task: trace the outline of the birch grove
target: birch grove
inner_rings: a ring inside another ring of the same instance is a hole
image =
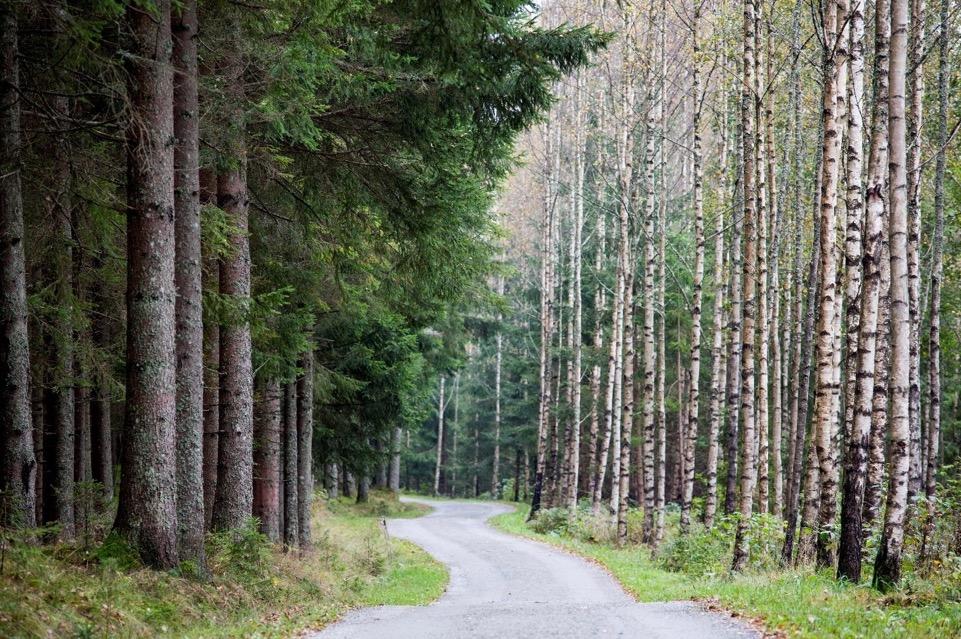
[[[787,565],[815,563],[854,583],[862,579],[871,535],[883,535],[873,580],[882,589],[897,582],[905,535],[935,536],[944,449],[942,337],[946,243],[950,234],[944,211],[953,137],[950,100],[935,111],[938,126],[921,119],[926,86],[950,87],[952,52],[939,49],[952,30],[927,16],[921,0],[908,2],[909,30],[899,35],[898,7],[889,12],[887,0],[834,0],[810,16],[802,3],[639,3],[597,6],[573,0],[549,4],[540,18],[547,24],[598,23],[613,32],[612,42],[594,61],[596,73],[560,81],[553,113],[521,146],[530,168],[509,183],[504,201],[538,250],[536,263],[520,269],[540,269],[540,408],[533,448],[545,476],[534,482],[535,511],[539,484],[561,483],[570,526],[584,517],[606,518],[613,541],[647,544],[657,558],[667,540],[732,523],[735,533],[731,566],[738,572],[754,562],[753,521],[770,521],[779,532],[780,561]],[[931,214],[926,211],[928,156],[932,158]],[[896,164],[903,135],[904,189]],[[551,429],[556,410],[566,427],[559,436]],[[932,253],[918,252],[930,228]],[[544,203],[536,216],[524,213],[536,201]]]

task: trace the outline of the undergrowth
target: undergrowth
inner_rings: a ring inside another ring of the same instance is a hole
[[[175,571],[159,572],[143,568],[133,550],[119,537],[110,534],[99,543],[42,545],[16,542],[7,544],[0,582],[0,637],[47,637],[285,637],[330,623],[352,606],[387,604],[426,604],[441,595],[447,583],[446,569],[413,544],[388,538],[381,524],[382,517],[415,516],[424,512],[423,506],[403,504],[387,493],[372,493],[370,503],[356,506],[346,501],[317,501],[312,524],[314,541],[311,552],[285,554],[259,533],[253,520],[242,530],[207,536],[207,573],[202,576],[198,566],[182,565]]]

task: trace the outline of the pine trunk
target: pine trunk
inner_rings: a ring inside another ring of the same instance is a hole
[[[36,519],[36,494],[35,490],[37,466],[34,450],[30,394],[30,354],[28,337],[22,192],[21,187],[21,137],[20,120],[18,22],[12,6],[6,5],[0,12],[0,127],[0,279],[0,338],[5,346],[0,351],[0,439],[3,451],[0,457],[0,491],[11,499],[5,508],[2,524],[20,527],[32,527]]]
[[[308,549],[311,544],[311,511],[313,492],[313,465],[312,461],[313,431],[313,409],[314,393],[313,389],[314,369],[314,355],[312,350],[308,350],[301,358],[300,365],[302,372],[296,383],[297,401],[296,409],[298,452],[298,538],[301,549]]]
[[[203,339],[199,161],[199,120],[197,46],[196,41],[198,25],[196,0],[188,0],[179,5],[172,20],[174,79],[174,187],[176,263],[175,267],[176,303],[176,357],[177,369],[176,460],[178,539],[178,558],[204,564],[203,442],[204,436],[203,409]]]
[[[126,390],[127,408],[124,438],[119,511],[115,527],[130,539],[147,565],[166,570],[177,564],[177,503],[175,479],[176,364],[175,349],[175,239],[173,137],[173,76],[171,63],[170,0],[158,0],[152,11],[133,6],[127,8],[127,20],[131,35],[130,54],[127,58],[129,115],[126,137],[127,159],[127,379]]]
[[[283,498],[284,502],[283,517],[283,537],[285,549],[290,549],[299,545],[299,529],[298,478],[299,452],[297,426],[297,395],[295,383],[289,382],[284,385],[283,412]],[[350,491],[345,491],[345,496],[350,496]]]
[[[281,390],[277,379],[268,379],[263,385],[260,401],[255,404],[254,432],[254,482],[253,515],[259,519],[259,529],[271,542],[280,542],[281,519],[279,482],[281,475]]]
[[[228,167],[218,174],[218,205],[227,215],[232,226],[229,240],[232,252],[221,260],[220,275],[220,293],[232,307],[231,317],[220,327],[220,430],[218,464],[218,481],[212,523],[214,530],[228,530],[242,527],[250,515],[252,507],[252,425],[253,383],[251,335],[247,312],[250,303],[251,281],[250,249],[248,232],[247,155],[244,119],[244,64],[239,9],[232,9],[227,28],[228,34],[220,70],[225,86],[227,108],[224,117],[230,124],[230,136],[225,150]]]
[[[203,470],[202,468],[205,529],[210,531],[217,486],[220,428],[219,385],[220,355],[220,325],[213,317],[207,317],[203,323]],[[202,284],[206,291],[214,293],[219,290],[220,268],[219,261],[211,249],[204,248]],[[211,170],[205,169],[200,171],[200,184],[201,204],[206,205],[216,204],[216,174]]]

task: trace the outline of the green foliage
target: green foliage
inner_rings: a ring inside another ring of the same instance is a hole
[[[259,522],[251,517],[244,526],[238,529],[210,534],[208,544],[211,550],[209,561],[226,573],[248,581],[264,574],[271,555],[271,545],[266,536],[258,531]]]
[[[695,577],[719,577],[729,573],[734,536],[740,518],[737,514],[717,517],[714,527],[707,529],[699,524],[694,524],[689,535],[677,535],[670,539],[658,553],[657,560],[660,567],[673,572],[682,572]],[[750,550],[749,569],[760,571],[777,569],[780,561],[780,551],[783,541],[783,523],[777,516],[765,515],[753,515],[749,528]]]
[[[391,540],[389,548],[380,528],[380,519],[342,502],[331,513],[319,501],[312,524],[317,547],[304,555],[284,553],[279,547],[269,545],[252,524],[240,530],[208,537],[207,552],[209,572],[199,576],[188,565],[167,573],[144,569],[136,553],[121,536],[110,535],[88,555],[71,545],[44,546],[18,542],[5,549],[8,555],[0,579],[0,637],[148,637],[288,637],[326,625],[353,607],[363,605],[422,605],[434,600],[443,592],[448,579],[444,567],[415,546],[401,540]]]

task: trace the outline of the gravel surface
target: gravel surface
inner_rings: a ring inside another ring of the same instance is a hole
[[[387,525],[391,535],[413,541],[449,567],[451,581],[445,594],[435,603],[425,606],[382,606],[351,611],[343,620],[309,636],[310,639],[351,639],[568,638],[618,637],[646,639],[730,639],[759,638],[757,631],[718,614],[707,612],[692,602],[636,603],[611,576],[589,562],[541,544],[496,531],[485,523],[489,517],[510,510],[505,505],[450,501],[430,501],[434,512],[416,519],[390,520]]]

